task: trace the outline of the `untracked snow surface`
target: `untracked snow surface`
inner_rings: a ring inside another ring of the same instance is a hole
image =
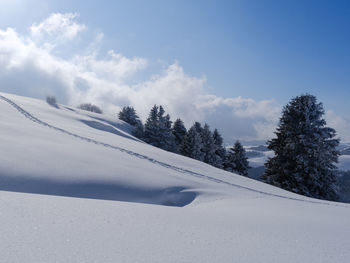
[[[220,170],[200,162],[155,148],[140,141],[130,135],[130,128],[127,124],[112,117],[92,113],[60,105],[56,108],[43,101],[0,93],[0,248],[1,262],[207,262],[350,262],[350,205],[307,198],[246,178]]]

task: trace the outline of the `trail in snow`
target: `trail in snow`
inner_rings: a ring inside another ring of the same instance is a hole
[[[212,182],[224,184],[237,188],[243,189],[264,195],[286,199],[304,202],[337,206],[344,206],[340,204],[330,203],[326,201],[317,201],[307,200],[299,198],[295,198],[276,194],[270,193],[265,192],[251,188],[232,183],[219,179],[199,173],[186,169],[168,164],[164,162],[159,161],[152,158],[120,147],[105,143],[73,133],[66,130],[49,124],[37,118],[22,108],[11,100],[1,95],[0,94],[0,98],[11,105],[23,115],[27,118],[34,122],[47,127],[82,140],[87,142],[92,143],[116,150],[128,154],[137,158],[142,159],[172,170],[179,172],[183,174],[187,174],[195,177],[212,181]]]

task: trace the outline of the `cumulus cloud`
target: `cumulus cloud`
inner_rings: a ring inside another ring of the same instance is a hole
[[[277,125],[281,110],[281,108],[272,100],[268,100],[256,101],[252,99],[239,97],[233,98],[224,98],[213,95],[201,95],[196,102],[197,108],[204,113],[206,120],[215,127],[222,127],[222,132],[225,138],[231,142],[236,139],[255,140],[265,140],[271,137]]]
[[[111,49],[107,54],[107,59],[96,59],[96,54],[84,56],[80,56],[76,57],[74,63],[80,66],[83,70],[93,72],[96,74],[96,77],[117,81],[125,77],[130,76],[136,72],[143,69],[147,66],[147,59],[137,57],[132,59],[127,58],[121,54],[116,53]]]
[[[82,24],[77,23],[76,20],[78,17],[78,13],[64,13],[66,14],[58,13],[53,13],[47,18],[39,24],[33,24],[30,28],[31,36],[36,38],[37,37],[41,38],[47,36],[57,38],[73,39],[78,33],[86,28],[86,26]]]
[[[202,120],[204,117],[203,112],[195,105],[195,101],[204,91],[205,78],[199,78],[188,76],[177,62],[175,63],[166,68],[161,74],[152,76],[150,80],[133,86],[131,87],[132,91],[132,95],[129,97],[131,104],[140,106],[138,106],[143,114],[143,117],[147,117],[145,115],[153,104],[160,104],[166,106],[167,111],[174,116],[181,116],[187,125],[192,124],[193,120]]]
[[[77,34],[86,27],[76,22],[77,14],[61,14],[57,13],[50,16],[42,22],[31,26],[30,35],[26,36],[18,34],[15,29],[0,30],[0,78],[2,85],[1,90],[28,96],[43,98],[47,95],[55,95],[60,102],[76,105],[82,102],[93,102],[104,108],[105,112],[116,113],[122,106],[131,105],[135,107],[142,118],[146,118],[151,107],[155,104],[162,104],[173,118],[181,117],[189,127],[194,121],[208,122],[211,126],[219,128],[226,139],[233,140],[237,138],[246,139],[264,138],[272,133],[272,128],[276,122],[279,108],[275,106],[273,101],[257,101],[240,97],[234,98],[221,98],[207,93],[205,89],[206,77],[195,77],[187,75],[178,62],[173,63],[158,74],[154,74],[146,81],[130,84],[127,80],[146,68],[148,64],[147,59],[139,57],[129,58],[113,50],[108,51],[105,55],[99,53],[99,44],[102,40],[103,34],[99,34],[93,44],[87,45],[84,54],[76,54],[70,59],[65,59],[52,52],[52,46],[48,45],[51,39],[61,36],[72,41]],[[53,41],[56,46],[61,41]]]
[[[149,66],[147,59],[140,57],[129,58],[113,50],[104,53],[99,51],[103,33],[97,35],[94,41],[88,43],[81,53],[73,55],[70,59],[64,58],[53,51],[53,46],[63,44],[59,41],[49,42],[60,37],[72,41],[81,30],[88,30],[85,26],[77,22],[77,14],[63,14],[57,13],[51,15],[42,22],[31,26],[29,35],[20,35],[16,30],[11,28],[0,30],[0,90],[27,96],[42,98],[48,95],[54,95],[62,103],[66,103],[74,106],[84,102],[90,102],[101,106],[105,112],[115,114],[119,111],[122,106],[133,105],[141,117],[145,120],[151,107],[156,104],[165,106],[166,111],[174,118],[181,117],[189,127],[194,121],[207,122],[213,127],[219,128],[228,143],[236,139],[265,139],[271,137],[277,124],[281,108],[272,100],[257,101],[253,99],[239,97],[231,98],[224,98],[208,93],[205,88],[206,77],[194,77],[187,74],[177,61],[155,74],[151,75],[148,80],[137,83],[129,81]],[[343,125],[346,130],[346,123],[337,119],[337,125]]]

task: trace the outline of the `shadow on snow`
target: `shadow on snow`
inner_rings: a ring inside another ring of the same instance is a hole
[[[95,121],[83,120],[79,120],[88,126],[92,128],[107,132],[132,140],[138,141],[140,140],[136,139],[133,137],[121,132],[109,125],[106,125],[100,122]]]
[[[0,190],[18,192],[40,194],[61,196],[107,200],[121,201],[161,205],[182,207],[191,203],[196,198],[196,193],[188,191],[184,191],[185,187],[153,188],[137,188],[112,182],[112,183],[91,181],[75,182],[52,180],[41,178],[36,178],[25,176],[8,176],[0,175]]]

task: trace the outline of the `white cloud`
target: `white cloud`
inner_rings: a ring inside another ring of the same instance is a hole
[[[272,100],[257,101],[252,99],[239,97],[233,98],[223,98],[207,93],[205,89],[206,77],[195,77],[187,75],[177,61],[167,67],[161,72],[152,76],[146,81],[130,84],[130,79],[146,68],[148,64],[147,60],[141,57],[129,58],[112,50],[101,56],[99,49],[99,44],[103,38],[103,33],[98,34],[95,40],[84,49],[81,54],[77,54],[70,59],[65,59],[54,53],[50,44],[44,45],[40,43],[49,43],[47,35],[61,34],[68,38],[72,38],[85,27],[76,22],[76,14],[54,14],[38,25],[32,26],[30,36],[21,36],[13,29],[0,30],[0,82],[2,91],[35,97],[43,98],[48,95],[55,95],[60,102],[70,104],[74,106],[83,102],[95,103],[102,107],[104,111],[114,114],[124,105],[133,105],[144,120],[148,115],[149,110],[154,104],[163,105],[168,113],[174,118],[181,117],[189,127],[194,121],[208,122],[212,128],[216,127],[221,131],[225,138],[231,141],[235,139],[265,139],[272,136],[280,114],[280,107]],[[43,37],[41,42],[36,41],[37,33]],[[60,41],[53,43],[58,45]]]
[[[226,106],[232,109],[234,114],[238,117],[246,118],[257,117],[261,117],[269,121],[275,121],[278,117],[280,113],[280,109],[277,107],[273,107],[274,101],[272,100],[268,100],[256,101],[252,99],[239,97],[233,98],[224,98],[218,97],[214,95],[203,95],[197,105],[199,108],[208,109],[215,108],[219,106]]]
[[[113,50],[109,50],[107,59],[96,59],[96,54],[76,57],[75,63],[81,66],[86,71],[94,72],[99,78],[105,78],[110,80],[117,81],[122,78],[129,76],[140,70],[144,69],[147,65],[147,60],[143,58],[138,57],[130,59],[125,57],[121,54],[116,54]]]
[[[105,111],[116,113],[123,105],[133,105],[144,120],[147,116],[150,108],[155,104],[162,104],[172,117],[181,117],[189,127],[196,120],[202,122],[206,121],[211,125],[220,129],[226,138],[260,138],[266,134],[265,129],[263,135],[261,126],[274,124],[276,110],[271,101],[265,101],[257,102],[251,99],[237,98],[222,98],[207,94],[204,87],[206,81],[205,77],[194,77],[187,75],[177,61],[167,67],[160,74],[154,75],[148,80],[135,84],[129,84],[127,79],[147,67],[148,62],[144,57],[128,58],[111,50],[101,59],[96,46],[101,40],[103,35],[99,33],[94,44],[87,47],[88,53],[83,55],[78,54],[72,59],[64,59],[54,54],[51,48],[37,42],[33,36],[21,36],[12,28],[4,30],[0,30],[0,81],[4,84],[2,90],[30,96],[43,98],[47,95],[55,95],[61,102],[76,105],[82,102],[90,102],[102,105]],[[37,26],[32,27],[32,32],[44,32],[67,31],[67,36],[74,36],[77,31],[75,26],[71,28],[67,25],[75,25],[71,20],[77,16],[70,14],[54,14]],[[63,17],[68,17],[63,24],[55,21]],[[43,42],[47,41],[44,37]]]
[[[147,116],[149,110],[153,104],[160,104],[165,106],[167,111],[173,116],[180,116],[188,125],[197,119],[203,119],[204,116],[194,103],[198,96],[204,92],[203,87],[205,82],[205,78],[197,78],[188,76],[177,62],[166,68],[162,74],[154,76],[148,81],[132,86],[132,96],[130,96],[130,102],[141,110],[143,117]]]
[[[30,28],[32,38],[33,37],[45,37],[45,35],[56,38],[63,38],[71,40],[75,37],[78,33],[86,28],[86,26],[82,24],[79,24],[75,21],[79,14],[75,13],[64,13],[66,14],[58,13],[53,13],[47,18],[39,24],[33,24]]]

